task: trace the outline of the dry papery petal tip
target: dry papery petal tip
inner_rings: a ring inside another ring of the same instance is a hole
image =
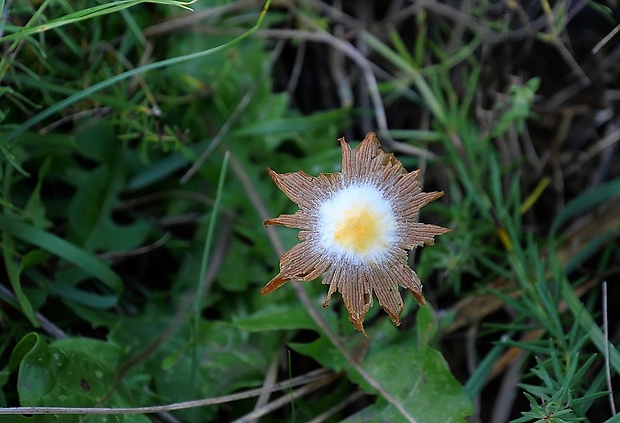
[[[373,303],[373,293],[395,325],[399,325],[403,302],[398,287],[410,289],[420,307],[425,304],[421,281],[407,263],[408,251],[419,246],[434,244],[434,236],[449,232],[447,228],[417,222],[420,208],[441,197],[444,192],[422,192],[419,179],[422,170],[408,172],[394,156],[383,151],[374,132],[370,132],[356,148],[352,149],[343,138],[339,139],[342,150],[342,171],[338,173],[321,174],[316,178],[301,171],[281,174],[268,168],[268,173],[279,189],[300,208],[293,214],[285,214],[265,221],[265,225],[279,225],[300,229],[298,237],[302,241],[283,254],[280,263],[280,272],[260,290],[262,294],[268,294],[291,280],[310,281],[324,274],[323,283],[330,286],[323,306],[327,306],[332,294],[339,290],[349,314],[349,320],[358,331],[366,334],[363,325],[365,315]]]

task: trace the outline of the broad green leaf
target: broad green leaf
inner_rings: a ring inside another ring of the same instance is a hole
[[[388,333],[388,338],[400,341],[390,343],[381,337],[381,333],[371,333],[370,346],[366,355],[361,362],[363,369],[381,385],[383,389],[403,405],[409,414],[415,418],[418,423],[451,422],[465,422],[467,417],[473,413],[473,404],[465,389],[452,375],[445,361],[439,352],[427,345],[435,332],[437,324],[432,309],[424,307],[419,310],[417,316],[417,328],[408,331],[410,336],[394,336]],[[368,384],[325,337],[321,337],[315,341],[305,344],[288,344],[292,349],[302,354],[310,356],[324,366],[337,372],[344,371],[352,382],[357,384],[367,393],[380,396],[376,403],[346,420],[349,423],[355,423],[381,421],[397,422],[404,421],[400,412],[392,405],[382,398],[380,394]],[[360,345],[348,344],[347,349],[352,352],[361,350]],[[420,339],[412,336],[416,331]],[[356,342],[353,337],[350,342]]]
[[[11,367],[19,366],[17,386],[21,406],[90,407],[100,406],[115,407],[127,407],[126,395],[114,390],[115,383],[120,357],[120,348],[107,342],[84,338],[67,338],[55,341],[48,345],[40,335],[31,332],[21,340],[16,347],[11,358]],[[145,423],[149,421],[146,417],[138,415],[125,416],[119,415],[91,416],[88,421],[122,423]],[[77,415],[50,416],[40,415],[26,421],[40,423],[54,422],[69,423],[80,422],[81,416]]]
[[[262,383],[264,370],[278,348],[280,335],[263,333],[249,337],[247,333],[224,323],[200,323],[197,345],[199,361],[197,366],[193,363],[191,349],[193,341],[189,324],[183,324],[178,328],[170,325],[176,319],[166,311],[150,308],[139,318],[125,319],[110,331],[109,339],[120,345],[129,356],[136,356],[146,349],[151,352],[133,368],[129,376],[136,376],[148,375],[149,383],[160,403],[168,403],[220,396],[244,387],[254,387]],[[210,421],[217,409],[216,407],[202,407],[197,411],[201,417],[198,421]],[[193,410],[185,410],[177,413],[183,418],[190,416]]]
[[[314,114],[309,116],[277,118],[269,120],[259,121],[251,125],[247,125],[232,134],[236,137],[263,135],[272,135],[276,133],[281,133],[290,134],[311,131],[319,129],[323,129],[328,125],[332,124],[341,125],[351,111],[349,109],[343,108]]]
[[[605,421],[605,423],[620,423],[620,414],[616,414],[616,415]]]
[[[129,250],[141,245],[150,231],[150,227],[146,220],[139,220],[122,226],[113,221],[112,215],[114,206],[121,201],[118,198],[124,183],[127,164],[124,159],[123,150],[123,143],[117,140],[112,132],[106,126],[98,125],[83,132],[77,139],[77,149],[80,154],[93,160],[102,162],[92,170],[80,174],[76,179],[75,184],[77,189],[69,204],[68,215],[73,235],[77,235],[76,243],[81,245],[88,251]]]
[[[437,323],[435,314],[432,309],[430,305],[419,308],[416,317],[416,323],[418,340],[421,344],[428,345],[430,341],[436,333],[438,324]]]
[[[273,331],[289,329],[313,329],[317,330],[316,324],[302,306],[295,304],[272,306],[266,307],[247,317],[236,319],[233,322],[234,326],[250,332]]]
[[[451,373],[445,361],[439,352],[429,347],[410,345],[397,345],[370,355],[363,363],[365,369],[415,418],[417,423],[436,423],[466,422],[468,417],[473,413],[473,404],[467,393]],[[344,421],[348,423],[357,423],[373,421],[381,421],[392,422],[403,421],[403,417],[397,409],[379,397],[376,403]]]
[[[358,384],[366,392],[376,394],[372,387],[364,380],[344,357],[325,336],[322,336],[315,341],[308,343],[290,343],[288,344],[291,349],[301,354],[311,357],[324,367],[331,369],[338,373],[343,371],[347,372],[348,378],[354,383]],[[357,348],[349,349],[354,351],[360,349],[358,344]],[[363,340],[358,337],[358,342]]]
[[[38,346],[36,345],[45,341],[43,339],[39,334],[32,332],[23,337],[17,344],[13,350],[12,354],[11,354],[8,367],[11,372],[17,370],[22,361],[26,354]]]
[[[233,238],[229,247],[230,254],[227,254],[223,264],[217,275],[218,285],[225,291],[236,293],[240,293],[249,289],[250,284],[265,274],[264,267],[260,261],[256,260],[256,254],[254,246],[248,245],[247,241],[243,241],[238,238]],[[244,271],[239,273],[239,263],[244,263]]]

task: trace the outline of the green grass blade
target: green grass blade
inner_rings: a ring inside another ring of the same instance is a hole
[[[586,331],[592,342],[604,356],[608,340],[607,342],[601,329],[596,323],[592,317],[591,313],[585,308],[581,301],[574,292],[573,288],[566,279],[562,279],[562,295],[569,308],[584,330]],[[610,345],[609,352],[610,365],[614,369],[616,373],[620,374],[620,352],[612,345]]]
[[[110,3],[106,3],[71,13],[49,21],[37,26],[24,28],[11,34],[1,37],[0,42],[19,40],[30,35],[41,33],[57,28],[74,23],[117,12],[142,3],[154,3],[165,4],[187,8],[188,2],[184,1],[172,0],[122,0]]]
[[[205,285],[205,281],[211,246],[219,209],[220,207],[224,183],[230,155],[228,150],[225,155],[219,177],[217,191],[209,222],[208,230],[204,246],[199,279],[197,289],[197,299],[195,305],[195,323],[199,322],[201,310],[201,300],[204,293]]]
[[[22,268],[16,264],[12,256],[11,252],[13,249],[13,238],[6,232],[2,236],[3,250],[3,255],[6,271],[14,293],[22,312],[35,327],[39,327],[40,325],[35,315],[35,312],[29,300],[22,290],[20,277]]]
[[[578,197],[568,202],[564,208],[558,214],[552,222],[550,233],[550,237],[554,237],[562,224],[571,218],[579,214],[596,206],[601,203],[620,196],[620,179],[615,179],[583,193]]]
[[[507,334],[500,343],[496,344],[480,363],[478,365],[474,372],[466,383],[465,388],[471,397],[474,398],[479,395],[485,385],[494,365],[496,362],[506,350],[507,346],[504,342],[509,338]]]
[[[603,422],[606,423],[620,423],[620,414],[618,414]]]
[[[122,283],[120,277],[103,262],[93,255],[81,249],[61,238],[48,232],[22,222],[15,218],[8,216],[0,216],[0,230],[24,241],[37,246],[58,256],[66,260],[96,278],[102,282],[118,295],[122,290]]]
[[[380,54],[411,77],[414,83],[429,109],[438,121],[445,125],[446,123],[446,117],[444,111],[435,97],[435,95],[430,87],[418,70],[414,68],[402,57],[379,39],[366,32],[361,36],[368,44]]]
[[[29,129],[46,118],[91,95],[117,83],[136,75],[198,59],[224,50],[238,43],[252,34],[259,28],[268,10],[271,0],[267,0],[263,9],[255,25],[242,34],[223,44],[213,48],[152,63],[136,68],[130,70],[93,85],[88,88],[58,102],[52,106],[25,121],[23,124],[9,132],[4,137],[4,142],[8,143],[25,133]]]
[[[193,326],[194,338],[192,360],[193,375],[197,374],[199,361],[198,352],[198,343],[200,336],[200,327],[202,308],[202,299],[205,294],[206,287],[205,280],[210,255],[210,251],[222,197],[225,178],[229,160],[230,154],[227,150],[225,154],[220,172],[215,200],[211,212],[207,234],[204,245],[200,273],[196,291],[196,299],[194,305],[194,328]],[[191,391],[196,393],[196,377],[193,377],[191,385]]]

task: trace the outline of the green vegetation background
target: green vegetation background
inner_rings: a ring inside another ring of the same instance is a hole
[[[455,4],[394,2],[391,8],[320,2],[277,2],[264,6],[253,1],[181,3],[175,0],[90,2],[0,0],[0,224],[2,255],[0,286],[0,407],[30,406],[136,408],[207,399],[204,404],[135,414],[0,415],[1,422],[117,422],[306,421],[389,422],[540,421],[619,421],[612,410],[619,369],[617,310],[603,308],[617,297],[620,172],[613,160],[605,168],[603,157],[614,154],[617,104],[604,102],[583,112],[574,96],[560,97],[571,84],[587,94],[596,75],[602,93],[617,90],[618,68],[604,61],[614,53],[614,42],[601,45],[597,62],[582,62],[566,28],[576,13],[563,2],[536,1],[496,13],[494,5],[481,0],[466,10]],[[426,190],[445,190],[445,197],[422,210],[421,221],[453,228],[434,246],[415,251],[411,258],[424,284],[429,306],[419,309],[407,294],[402,326],[396,329],[377,305],[367,314],[368,339],[353,330],[340,303],[321,309],[326,288],[318,280],[293,290],[292,283],[265,297],[258,291],[276,273],[280,252],[296,243],[296,231],[264,229],[263,220],[295,209],[266,176],[267,166],[281,172],[301,170],[312,173],[339,171],[340,153],[336,139],[344,135],[354,144],[371,128],[408,169],[424,168]],[[565,85],[548,82],[549,73],[502,62],[506,50],[539,55],[546,47],[563,69]],[[576,123],[591,111],[609,112],[576,148],[572,142]],[[597,44],[617,23],[614,11],[603,2],[590,4],[587,11],[606,24],[591,44]],[[513,27],[516,16],[532,18],[525,38]],[[243,399],[228,395],[263,387]],[[602,321],[609,316],[609,336]]]

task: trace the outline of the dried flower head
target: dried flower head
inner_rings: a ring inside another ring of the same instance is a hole
[[[421,207],[442,196],[444,192],[422,192],[419,183],[420,169],[409,173],[395,157],[382,151],[374,133],[370,132],[356,149],[352,150],[343,138],[339,139],[342,149],[342,173],[323,174],[313,177],[301,171],[280,175],[268,168],[269,174],[276,184],[300,208],[296,213],[266,220],[265,225],[277,224],[301,229],[298,236],[301,242],[282,255],[279,272],[260,292],[266,295],[290,280],[310,281],[325,273],[323,283],[330,285],[324,308],[334,292],[340,291],[354,327],[365,334],[363,326],[364,317],[372,304],[372,292],[376,295],[380,305],[390,316],[394,324],[398,326],[403,303],[398,286],[410,289],[419,305],[425,304],[421,283],[417,275],[407,264],[407,251],[425,244],[434,244],[434,236],[451,231],[442,227],[416,222]]]

